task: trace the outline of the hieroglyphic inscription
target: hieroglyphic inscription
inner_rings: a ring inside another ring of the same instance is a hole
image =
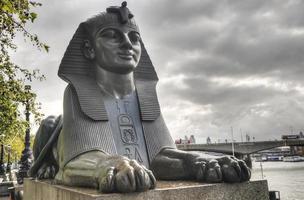
[[[125,146],[125,152],[124,156],[128,157],[130,159],[134,159],[138,161],[139,163],[143,163],[142,156],[141,158],[140,152],[138,149],[138,137],[133,124],[132,117],[127,114],[128,112],[128,106],[129,102],[127,101],[122,102],[116,101],[117,108],[120,114],[118,117],[118,120],[120,131],[121,140]]]

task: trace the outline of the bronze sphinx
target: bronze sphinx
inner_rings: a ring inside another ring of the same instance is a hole
[[[161,114],[156,93],[157,75],[140,37],[139,30],[132,13],[127,9],[125,1],[121,7],[112,7],[80,24],[68,46],[59,68],[58,75],[68,83],[64,96],[64,106],[63,117],[49,117],[43,121],[36,135],[34,146],[34,152],[35,162],[30,171],[30,175],[41,179],[46,178],[54,178],[56,182],[68,185],[92,187],[97,188],[103,192],[127,192],[142,191],[155,188],[156,179],[172,180],[187,179],[209,182],[242,182],[250,179],[250,171],[244,162],[231,156],[219,157],[202,156],[177,150]]]

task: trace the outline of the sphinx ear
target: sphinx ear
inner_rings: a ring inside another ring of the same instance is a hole
[[[83,54],[85,57],[86,58],[90,60],[93,60],[95,57],[95,52],[93,47],[90,41],[88,40],[84,40],[83,50]]]

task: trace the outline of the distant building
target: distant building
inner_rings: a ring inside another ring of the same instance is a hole
[[[291,155],[293,155],[304,156],[304,147],[302,146],[292,146],[291,145],[290,150]]]
[[[246,142],[250,142],[250,135],[248,134],[246,134],[245,138],[246,136]]]
[[[184,139],[178,138],[180,139],[175,140],[175,144],[195,144],[196,142],[194,135],[191,135],[189,139],[188,136],[185,136]]]
[[[189,140],[190,140],[191,145],[192,144],[195,144],[196,142],[194,135],[191,135]]]
[[[206,140],[207,145],[208,144],[211,144],[211,138],[208,136]]]
[[[292,140],[303,139],[304,137],[303,133],[301,130],[298,135],[296,134],[290,134],[282,135],[282,137],[280,137],[284,140]],[[290,153],[291,155],[295,155],[304,156],[304,147],[302,146],[291,146],[290,149]]]
[[[271,149],[259,151],[258,154],[275,155],[280,155],[285,156],[290,155],[291,151],[291,147],[287,146],[283,146],[285,147],[276,147]]]
[[[297,139],[304,138],[303,132],[302,131],[298,134],[290,134],[282,135],[281,138],[284,139]]]

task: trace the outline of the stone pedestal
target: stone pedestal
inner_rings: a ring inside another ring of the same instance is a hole
[[[14,186],[14,183],[11,181],[7,181],[9,182],[1,182],[0,185],[0,197],[6,197],[6,196],[8,197],[10,193],[9,190],[9,188]]]
[[[157,189],[139,193],[119,194],[102,194],[93,189],[70,187],[54,184],[50,181],[39,181],[26,179],[24,185],[24,200],[269,200],[268,188],[267,181],[265,180],[234,184],[206,184],[184,181],[157,181]]]

